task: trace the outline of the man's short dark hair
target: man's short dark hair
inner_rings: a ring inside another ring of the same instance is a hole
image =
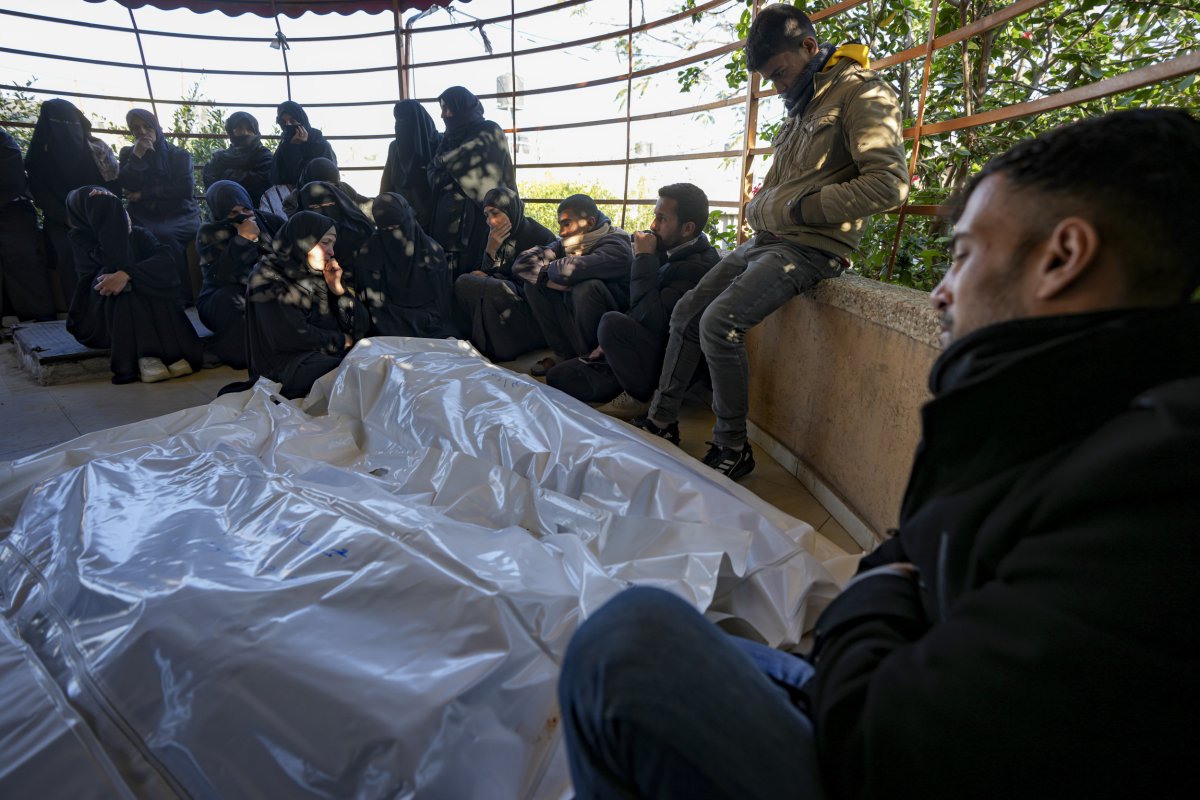
[[[556,214],[560,215],[565,212],[569,212],[580,218],[593,218],[597,224],[607,221],[607,217],[600,211],[594,199],[585,194],[574,194],[561,201]]]
[[[750,28],[744,49],[747,67],[750,71],[758,71],[774,56],[780,52],[801,50],[804,39],[808,37],[816,38],[815,28],[808,15],[793,6],[781,3],[761,8]]]
[[[696,227],[696,233],[702,232],[707,222],[709,210],[707,195],[698,187],[689,183],[677,183],[664,186],[658,189],[659,197],[674,199],[676,206],[676,212],[681,226],[688,222],[693,222]]]
[[[1125,274],[1127,295],[1130,300],[1168,302],[1189,299],[1200,284],[1200,234],[1195,198],[1200,182],[1200,122],[1180,109],[1161,108],[1119,111],[1065,125],[1022,142],[988,162],[952,202],[952,219],[957,220],[974,190],[987,176],[1000,174],[1020,192],[1028,193],[1030,239],[1045,237],[1065,217],[1078,216],[1091,220],[1106,246],[1116,252]]]

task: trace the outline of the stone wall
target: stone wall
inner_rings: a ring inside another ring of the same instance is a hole
[[[822,282],[816,289],[790,302],[749,333],[751,439],[791,470],[866,550],[898,521],[899,507],[919,435],[919,408],[928,398],[927,375],[940,350],[937,340],[937,319],[925,293],[850,275]]]

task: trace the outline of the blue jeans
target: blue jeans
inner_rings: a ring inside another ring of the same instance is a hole
[[[792,700],[789,692],[811,677],[811,665],[796,656],[727,635],[682,600],[657,588],[633,588],[614,598],[581,626],[568,646],[558,687],[570,768],[577,798],[824,798],[811,722]]]
[[[819,281],[841,274],[845,264],[830,254],[761,233],[722,259],[674,307],[670,323],[670,333],[658,386],[648,413],[649,419],[661,428],[677,420],[681,404],[703,353],[708,363],[713,390],[714,444],[741,450],[746,441],[747,429],[749,368],[744,343],[745,333],[792,298],[816,285]],[[773,347],[782,359],[791,348],[804,346],[803,342],[777,342]]]

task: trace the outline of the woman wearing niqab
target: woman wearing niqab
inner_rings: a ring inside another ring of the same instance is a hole
[[[334,183],[323,181],[314,181],[304,185],[297,193],[297,204],[299,209],[313,211],[330,218],[338,225],[335,253],[350,282],[354,280],[358,252],[375,231],[372,222],[353,200]]]
[[[455,85],[438,96],[446,129],[435,155],[429,165],[428,172],[435,202],[431,234],[443,247],[456,276],[473,270],[484,252],[488,231],[483,214],[483,198],[492,189],[502,186],[516,187],[515,172],[504,133],[496,123],[484,119],[482,106],[477,97],[464,87]]]
[[[73,250],[68,235],[69,226],[65,202],[70,191],[83,186],[102,186],[116,192],[119,163],[111,148],[104,142],[91,135],[91,124],[78,108],[66,100],[54,98],[42,103],[25,159],[30,191],[36,204],[43,211],[43,230],[53,251],[51,263],[55,266],[64,304],[69,304],[74,295],[76,272]]]
[[[185,375],[201,367],[202,345],[178,298],[178,279],[170,248],[160,244],[150,232],[133,225],[119,198],[99,186],[84,186],[70,192],[66,205],[78,280],[67,318],[67,329],[81,344],[94,349],[109,349],[113,383],[152,382]]]
[[[273,252],[260,260],[249,276],[247,294],[247,338],[251,373],[280,383],[282,396],[291,399],[305,396],[319,377],[337,368],[354,342],[366,335],[369,319],[365,308],[342,282],[342,272],[335,258],[332,237],[337,235],[334,220],[304,209],[290,218],[273,240]]]
[[[483,202],[489,233],[484,253],[475,270],[459,277],[454,286],[456,298],[468,323],[469,338],[474,346],[494,361],[510,361],[525,353],[545,346],[545,338],[525,298],[526,281],[515,279],[511,270],[518,255],[531,248],[550,244],[557,237],[535,220],[524,215],[523,203],[515,190],[502,187],[488,191]]]
[[[412,209],[418,223],[424,230],[429,231],[433,220],[434,200],[427,167],[438,149],[442,138],[433,119],[421,104],[413,99],[397,102],[393,110],[395,121],[395,138],[390,145],[380,188],[381,193],[393,192],[402,195]]]
[[[275,215],[255,209],[249,194],[243,186],[230,180],[214,182],[206,192],[206,201],[214,220],[199,227],[196,243],[203,279],[197,307],[201,321],[215,334],[207,343],[210,352],[233,369],[247,369],[245,318],[245,298],[248,275],[259,259],[270,253],[273,236],[283,227],[285,221]]]
[[[203,171],[204,182],[206,190],[219,180],[229,180],[240,184],[250,196],[252,207],[257,206],[263,194],[270,185],[270,174],[273,158],[271,151],[262,143],[259,123],[253,115],[243,111],[232,113],[225,123],[225,128],[230,141],[230,147],[213,153]]]
[[[180,300],[186,305],[195,302],[186,252],[188,244],[194,239],[199,225],[198,207],[194,197],[194,177],[192,156],[189,152],[168,142],[155,115],[144,109],[131,109],[126,116],[135,144],[121,148],[119,181],[126,194],[129,214],[135,224],[145,228],[161,243],[172,248],[176,268],[179,274]]]
[[[373,210],[377,229],[359,253],[356,272],[356,287],[371,317],[371,335],[440,338],[459,335],[454,323],[452,279],[442,248],[417,224],[413,210],[400,193],[383,193],[374,201]]]

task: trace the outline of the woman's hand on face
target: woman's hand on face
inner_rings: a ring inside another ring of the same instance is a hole
[[[294,143],[304,143],[308,141],[308,132],[305,127],[298,125],[296,127],[296,131],[291,141]]]
[[[129,274],[123,271],[119,270],[113,273],[102,275],[97,279],[94,285],[94,289],[102,296],[114,296],[119,294],[124,291],[130,280]]]
[[[341,296],[346,292],[342,282],[343,271],[335,257],[331,257],[325,261],[323,268],[323,276],[331,292],[337,296]]]
[[[257,241],[260,234],[260,230],[254,217],[249,217],[236,225],[237,232],[239,236],[250,241]]]
[[[512,229],[512,224],[507,218],[503,218],[503,220],[490,229],[486,249],[488,256],[494,259],[499,249],[507,238]]]
[[[137,139],[134,144],[134,155],[140,158],[149,150],[154,150],[154,140],[153,136],[145,136]]]

